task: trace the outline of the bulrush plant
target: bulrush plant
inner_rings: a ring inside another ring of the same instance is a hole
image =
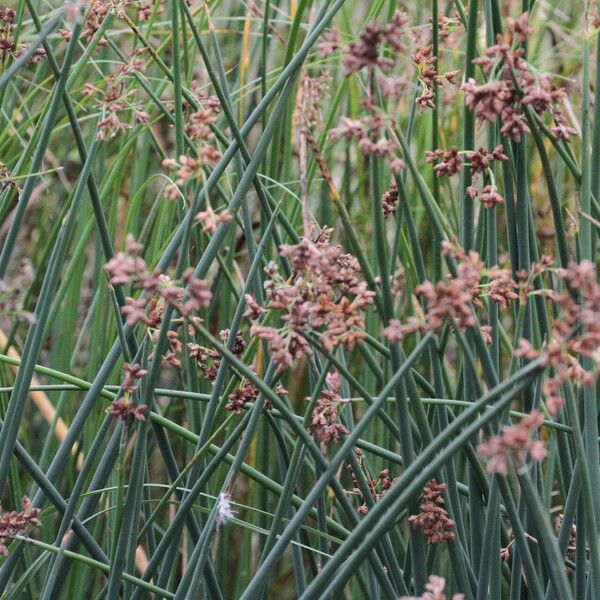
[[[600,597],[600,451],[599,445],[600,291],[597,240],[600,223],[600,74],[600,13],[593,2],[462,0],[416,2],[340,0],[259,0],[55,1],[8,0],[0,12],[0,592],[2,600],[101,599],[224,599],[589,600]]]

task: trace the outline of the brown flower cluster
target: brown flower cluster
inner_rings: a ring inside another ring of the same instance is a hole
[[[127,238],[127,252],[119,252],[104,267],[108,275],[109,280],[112,285],[121,285],[132,284],[134,289],[142,290],[145,294],[136,299],[126,297],[126,305],[122,309],[128,325],[134,325],[141,321],[152,327],[160,326],[160,316],[165,302],[174,305],[183,317],[190,318],[201,309],[208,307],[212,296],[208,282],[192,277],[193,269],[187,269],[182,278],[182,284],[187,286],[184,293],[184,287],[178,285],[167,275],[157,270],[151,273],[147,269],[146,263],[138,254],[142,246],[136,242],[130,234]],[[151,310],[148,316],[145,309],[148,304]],[[158,296],[163,302],[159,303],[154,296]]]
[[[320,40],[315,44],[315,48],[318,54],[321,59],[327,58],[337,53],[340,49],[340,34],[338,29],[334,27],[330,30],[323,33]]]
[[[443,176],[451,176],[460,172],[463,168],[462,160],[457,146],[453,146],[450,150],[446,151],[439,149],[432,151],[426,151],[426,163],[433,163],[438,161],[433,168],[433,170],[438,177]]]
[[[188,355],[196,361],[200,369],[204,374],[204,379],[210,382],[215,382],[222,359],[221,353],[196,343],[188,343]],[[226,410],[240,414],[247,403],[252,402],[258,397],[258,391],[247,378],[243,378],[239,387],[229,394],[228,401],[225,405]],[[237,358],[242,358],[247,346],[242,333],[236,332],[231,350]],[[219,332],[219,336],[223,342],[227,341],[230,335],[230,330],[226,329]],[[288,392],[283,386],[277,385],[274,392],[279,395],[284,395]],[[266,399],[263,409],[270,410],[272,406],[270,401]],[[249,365],[250,371],[255,372],[255,365]]]
[[[377,503],[383,497],[396,481],[397,477],[390,477],[389,469],[382,469],[374,479],[364,466],[364,461],[362,451],[355,448],[355,454],[358,460],[360,466],[364,473],[367,485],[372,499]],[[361,514],[367,514],[369,510],[361,491],[357,477],[351,465],[347,466],[353,485],[352,492],[360,498],[361,505],[357,507],[357,512]]]
[[[245,378],[242,383],[243,384],[228,396],[228,401],[225,406],[226,410],[232,411],[239,415],[242,411],[246,403],[253,402],[258,395],[258,390]]]
[[[487,290],[490,299],[497,304],[502,309],[508,308],[512,302],[519,299],[519,295],[517,292],[517,284],[512,278],[508,269],[504,269],[497,266],[492,266],[488,272],[489,282]]]
[[[428,280],[415,288],[415,295],[426,302],[428,308],[424,321],[412,319],[407,321],[405,325],[401,325],[397,320],[391,320],[389,325],[382,333],[391,341],[401,341],[406,335],[419,331],[438,331],[447,319],[459,329],[463,331],[475,325],[476,321],[471,305],[476,295],[483,267],[475,252],[470,252],[469,262],[463,263],[463,274],[456,277],[450,277],[434,284]]]
[[[189,357],[195,359],[203,372],[205,380],[212,382],[216,379],[218,369],[222,359],[221,354],[216,351],[194,343],[188,343]],[[241,358],[247,346],[242,333],[239,331],[235,334],[231,350],[236,357]],[[219,337],[223,342],[227,341],[230,335],[230,330],[224,329],[219,332]]]
[[[481,202],[484,207],[489,209],[493,208],[498,205],[504,203],[504,198],[499,194],[494,186],[488,185],[483,188],[483,189],[479,198]],[[474,189],[471,185],[468,190],[468,191]],[[477,190],[475,190],[474,194],[477,194]]]
[[[168,348],[161,358],[161,366],[164,367],[170,365],[176,368],[181,368],[182,362],[179,357],[183,351],[183,345],[179,337],[179,333],[174,330],[169,330],[166,335],[167,336]],[[151,338],[154,344],[158,342],[159,331],[155,328],[151,333]],[[149,360],[154,360],[154,353],[149,354]],[[180,296],[176,299],[179,300]]]
[[[105,412],[122,421],[128,423],[131,416],[135,420],[144,421],[148,410],[148,406],[136,404],[131,397],[137,389],[138,381],[148,373],[147,370],[142,369],[141,365],[125,363],[124,366],[125,376],[121,385],[124,395],[114,400]]]
[[[122,387],[123,391],[131,393],[135,392],[137,389],[137,382],[143,377],[147,375],[147,370],[142,369],[141,365],[137,363],[133,364],[125,363],[124,365],[125,377],[122,383]]]
[[[16,58],[28,47],[24,45],[17,45],[13,36],[14,25],[16,17],[16,13],[13,8],[5,7],[0,7],[0,60],[4,61],[9,57]],[[46,50],[41,46],[35,49],[32,55],[29,59],[29,64],[36,64],[43,60],[46,56]]]
[[[417,49],[417,51],[411,54],[411,60],[416,66],[419,72],[419,80],[423,88],[422,94],[415,99],[421,113],[422,113],[428,108],[435,108],[435,88],[441,86],[445,81],[453,85],[458,85],[456,78],[460,72],[459,70],[454,70],[447,72],[442,75],[438,75],[435,66],[437,62],[437,58],[433,53],[433,45],[426,45]]]
[[[492,436],[478,446],[478,451],[481,456],[487,459],[487,473],[496,473],[504,475],[508,473],[509,459],[513,459],[519,467],[523,466],[527,455],[534,461],[538,462],[546,458],[547,452],[543,441],[531,437],[537,430],[543,422],[543,414],[538,411],[534,411],[524,416],[516,425],[504,425],[500,435]]]
[[[217,97],[207,95],[201,91],[196,91],[195,96],[199,105],[196,109],[191,111],[187,118],[187,122],[185,126],[185,130],[190,139],[196,142],[206,144],[214,140],[215,136],[210,127],[216,123],[220,109],[220,104]],[[202,159],[208,164],[213,164],[217,160],[215,157],[218,153],[214,147],[210,150],[205,150]]]
[[[368,113],[360,119],[353,119],[346,117],[342,117],[340,126],[330,130],[328,135],[331,140],[343,139],[348,141],[356,140],[361,153],[366,156],[374,156],[380,158],[387,157],[391,161],[390,165],[395,172],[399,171],[404,165],[403,161],[395,156],[398,149],[398,145],[395,139],[387,137],[385,133],[388,128],[385,118],[375,107],[371,100],[366,100],[362,103]]]
[[[240,414],[246,404],[255,401],[258,395],[258,391],[248,379],[244,378],[240,387],[228,396],[228,401],[225,406],[227,410]],[[279,396],[286,396],[287,390],[281,385],[277,385],[273,391]],[[265,398],[262,409],[264,411],[268,411],[273,408],[271,400]],[[249,368],[252,372],[256,372],[254,366],[250,364]]]
[[[12,27],[14,24],[16,17],[16,13],[14,9],[9,7],[0,7],[0,23],[3,23],[2,27],[5,27],[9,25]]]
[[[494,161],[505,161],[509,159],[504,153],[504,148],[502,144],[500,144],[493,149],[491,153],[488,153],[485,149],[481,147],[477,150],[472,152],[467,152],[470,169],[473,183],[477,181],[480,174],[483,174],[488,171]]]
[[[183,196],[178,189],[189,181],[201,177],[203,170],[203,163],[199,160],[185,155],[181,155],[176,159],[169,158],[162,161],[162,166],[173,174],[176,178],[174,184],[169,184],[165,189],[165,198],[169,200],[176,200]]]
[[[485,56],[477,58],[473,62],[481,67],[483,74],[491,78],[485,83],[479,86],[472,77],[461,86],[467,106],[475,113],[479,122],[501,120],[501,133],[518,142],[523,134],[531,131],[522,110],[522,105],[530,106],[536,115],[540,117],[547,112],[551,114],[555,124],[552,129],[556,136],[568,139],[575,134],[576,130],[566,125],[565,118],[560,106],[565,96],[564,90],[554,85],[548,75],[531,74],[523,57],[523,48],[512,49],[511,45],[499,35],[496,44],[486,50]],[[514,41],[524,41],[532,30],[528,24],[529,16],[527,12],[517,19],[509,21],[509,27]]]
[[[476,115],[479,122],[487,121],[494,122],[500,116],[502,122],[501,133],[519,142],[523,133],[531,131],[524,116],[518,112],[514,105],[518,102],[518,97],[510,80],[498,80],[478,85],[472,77],[460,87],[465,94],[466,104]]]
[[[41,512],[39,508],[33,508],[30,499],[25,495],[22,500],[22,511],[2,512],[2,508],[0,505],[0,555],[4,556],[8,556],[7,541],[14,539],[17,535],[25,533],[32,526],[40,526],[41,524],[38,517]]]
[[[208,205],[207,209],[199,212],[194,219],[202,224],[202,232],[211,234],[215,233],[219,225],[233,221],[234,217],[226,209],[217,213]]]
[[[562,388],[565,383],[570,381],[588,387],[594,386],[600,371],[600,286],[597,281],[595,265],[587,260],[577,264],[571,264],[568,268],[555,270],[557,276],[564,281],[569,289],[564,291],[546,290],[544,296],[558,308],[558,317],[553,320],[550,338],[541,350],[536,350],[529,341],[521,339],[516,355],[531,360],[541,356],[545,365],[552,368],[552,375],[544,380],[543,389],[547,409],[551,415],[555,415],[563,406]],[[591,369],[585,370],[580,361],[583,356],[591,362]]]
[[[228,396],[228,401],[224,407],[228,410],[240,414],[246,403],[254,401],[258,395],[258,390],[252,385],[248,379],[244,378],[241,383],[241,385]],[[216,374],[221,362],[221,355],[215,352],[211,352],[207,357],[209,360],[207,369],[201,362],[199,367],[205,371],[205,378],[211,381],[216,377]],[[237,332],[234,338],[232,349],[233,354],[241,358],[247,346],[245,341],[241,332]],[[224,342],[229,338],[230,332],[228,329],[220,331],[220,337]],[[250,364],[250,368],[254,373],[255,369],[254,366]]]
[[[341,247],[330,242],[331,229],[323,229],[314,241],[304,236],[297,245],[282,245],[279,250],[281,256],[287,258],[294,271],[294,276],[288,281],[279,274],[277,266],[271,263],[265,270],[272,278],[265,283],[267,299],[267,308],[277,312],[283,322],[283,327],[278,328],[256,324],[251,329],[251,334],[266,340],[273,359],[282,369],[289,368],[294,360],[311,354],[310,346],[304,336],[304,332],[320,332],[321,343],[328,352],[341,345],[348,351],[364,338],[364,315],[372,301],[374,293],[368,290],[366,284],[360,276],[361,270],[357,259],[352,255],[343,253]]]
[[[146,272],[146,264],[144,260],[136,254],[142,250],[141,244],[137,243],[132,235],[128,234],[126,241],[126,248],[127,252],[120,252],[104,266],[109,276],[109,279],[112,285],[124,285],[129,283],[135,278],[143,276]]]
[[[396,319],[391,319],[388,326],[381,333],[392,342],[402,341],[407,335],[417,332],[438,331],[446,320],[462,331],[476,325],[476,320],[473,308],[482,306],[480,298],[486,295],[501,308],[506,308],[520,296],[516,293],[517,285],[512,279],[508,270],[495,266],[487,270],[475,250],[467,253],[455,243],[443,242],[442,247],[444,255],[452,257],[456,262],[456,277],[448,276],[445,280],[435,283],[427,281],[415,288],[415,295],[426,303],[427,311],[422,319],[411,317],[403,323]],[[486,284],[482,280],[486,274],[489,280]]]
[[[221,153],[215,144],[215,135],[212,128],[216,122],[220,111],[220,104],[217,97],[207,95],[199,89],[194,93],[198,106],[192,107],[186,103],[185,133],[196,145],[197,157],[182,155],[176,159],[170,158],[163,160],[162,166],[175,175],[175,182],[165,187],[165,199],[176,200],[181,197],[180,187],[193,180],[202,179],[204,167],[215,165],[221,157]],[[207,215],[214,216],[213,211],[209,209]]]
[[[414,529],[418,529],[422,530],[429,544],[434,544],[452,540],[456,537],[453,530],[455,523],[453,520],[449,518],[447,511],[442,507],[445,503],[443,493],[448,486],[443,483],[439,483],[434,479],[430,479],[424,487],[420,499],[419,506],[420,514],[409,516],[409,521]]]
[[[117,419],[127,423],[131,417],[135,420],[140,421],[145,421],[148,410],[148,406],[143,404],[138,405],[131,401],[124,398],[120,398],[113,401],[111,405],[107,408],[106,412]]]
[[[380,44],[388,44],[393,54],[398,54],[404,49],[401,40],[403,27],[407,24],[408,20],[406,15],[403,11],[397,10],[392,17],[388,25],[382,26],[375,22],[369,23],[359,35],[359,41],[351,43],[346,51],[347,55],[343,60],[347,75],[357,72],[366,67],[371,68],[378,67],[386,72],[394,65],[392,59],[380,55]]]
[[[399,199],[399,195],[396,183],[395,182],[391,184],[389,189],[382,195],[381,202],[383,214],[385,219],[388,219],[396,211]]]
[[[529,24],[529,12],[525,12],[516,19],[508,17],[507,20],[508,27],[512,34],[514,39],[520,42],[525,42],[533,32],[533,28]]]
[[[189,358],[195,359],[204,374],[204,379],[208,381],[213,382],[216,378],[221,359],[221,355],[214,350],[205,347],[193,342],[187,343],[188,354]]]
[[[503,161],[509,159],[504,153],[503,145],[499,145],[489,153],[483,148],[473,151],[464,152],[470,168],[472,185],[467,188],[467,194],[474,199],[480,194],[475,186],[481,174],[486,174],[494,161]],[[431,163],[437,162],[433,168],[437,176],[451,176],[463,170],[463,163],[461,159],[461,153],[455,145],[449,151],[438,149],[426,152],[426,162]],[[493,185],[486,185],[483,189],[479,198],[482,204],[487,208],[491,208],[505,201]]]
[[[110,2],[106,0],[94,0],[89,3],[89,11],[86,17],[84,25],[84,32],[86,40],[89,43],[95,35],[100,29],[104,20],[108,14],[111,8]],[[99,46],[104,46],[108,45],[108,41],[104,37],[99,40]]]
[[[428,582],[425,586],[426,590],[421,596],[403,596],[398,599],[400,600],[448,600],[448,596],[444,593],[446,582],[444,578],[436,575],[431,575]],[[454,594],[451,600],[464,600],[464,594]]]
[[[209,306],[212,296],[208,282],[194,277],[192,268],[188,268],[184,273],[180,282],[173,281],[170,276],[157,270],[150,273],[144,260],[138,255],[142,247],[131,236],[127,236],[126,252],[120,252],[104,266],[111,285],[132,285],[133,289],[143,291],[137,298],[125,297],[126,304],[121,309],[128,325],[133,326],[141,322],[148,328],[152,340],[156,342],[164,311],[167,305],[173,306],[183,318],[184,323],[188,325],[191,336],[194,332],[194,323],[201,322],[198,312]],[[183,352],[183,345],[176,330],[171,330],[167,333],[169,348],[161,358],[161,365],[169,364],[177,368],[181,367],[182,363],[178,356]],[[151,353],[149,360],[155,358]]]
[[[167,1],[165,0],[151,0],[142,4],[138,8],[138,17],[141,22],[148,21],[153,12],[157,15],[163,14],[165,8],[161,5]]]
[[[83,93],[85,97],[94,98],[98,109],[105,112],[105,117],[99,120],[97,138],[101,140],[112,139],[120,133],[133,127],[132,123],[123,120],[128,113],[132,110],[135,121],[140,124],[147,124],[149,120],[149,114],[143,110],[138,102],[133,101],[131,97],[136,93],[134,88],[124,93],[126,85],[136,71],[143,71],[143,62],[137,56],[129,63],[121,65],[116,71],[106,77],[106,86],[104,90],[89,83],[85,83]]]
[[[321,396],[317,401],[311,419],[308,430],[320,443],[322,451],[326,452],[329,446],[334,443],[338,443],[341,436],[345,436],[349,433],[347,428],[338,422],[339,410],[342,405],[349,401],[346,399],[342,399],[339,394],[341,386],[341,376],[336,370],[327,374],[326,378],[326,382],[329,389],[325,389],[321,392]]]
[[[245,298],[246,310],[244,313],[244,317],[254,321],[258,320],[265,311],[258,303],[254,297],[250,294],[245,294]]]
[[[447,39],[452,33],[457,32],[462,33],[463,27],[462,21],[458,12],[459,11],[454,11],[454,15],[451,17],[444,15],[438,15],[437,22],[438,20],[438,35],[440,39]],[[432,24],[432,19],[430,16],[427,21]]]

